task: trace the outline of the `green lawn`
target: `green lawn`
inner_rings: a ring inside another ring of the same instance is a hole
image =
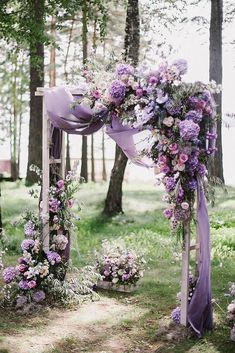
[[[164,205],[161,199],[162,191],[146,184],[124,185],[124,205],[125,215],[116,217],[111,220],[104,219],[101,215],[102,205],[107,188],[107,184],[83,184],[77,198],[82,204],[82,209],[79,214],[81,218],[73,235],[72,256],[73,264],[79,267],[93,262],[93,250],[99,247],[103,239],[121,239],[134,248],[144,250],[148,265],[148,269],[139,289],[128,298],[138,306],[147,310],[145,315],[137,322],[130,319],[119,325],[115,330],[121,331],[136,327],[136,331],[144,330],[143,338],[149,342],[157,341],[156,334],[160,320],[169,317],[171,311],[176,305],[175,297],[180,288],[180,261],[172,254],[180,252],[180,243],[170,234],[168,221],[161,215]],[[194,353],[226,353],[234,352],[234,343],[229,341],[229,333],[230,329],[226,321],[226,308],[228,300],[224,293],[228,291],[229,282],[235,281],[235,271],[234,267],[235,253],[235,189],[229,187],[227,196],[218,189],[216,206],[209,210],[211,222],[212,250],[212,285],[213,289],[215,328],[213,332],[206,335],[201,340],[189,339],[178,342],[167,342],[155,352],[162,353],[172,352],[181,353],[185,352]],[[5,261],[8,265],[13,262],[17,256],[17,250],[23,235],[22,227],[17,228],[14,222],[18,221],[20,213],[27,207],[37,208],[36,200],[29,198],[25,186],[7,183],[2,185],[2,203],[5,234],[5,243],[9,249]],[[5,315],[0,322],[0,336],[9,331],[17,332],[20,320],[13,314]],[[53,352],[58,353],[72,352],[73,346],[79,343],[75,339],[61,342]],[[103,296],[113,296],[122,302],[126,299],[120,294],[102,292]],[[30,319],[26,319],[25,324],[31,325]],[[136,336],[135,346],[140,344]],[[37,317],[38,326],[41,322],[41,318]]]

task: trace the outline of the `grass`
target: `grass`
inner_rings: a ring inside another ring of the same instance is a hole
[[[125,215],[116,217],[111,220],[107,220],[100,215],[107,187],[107,184],[84,184],[77,196],[82,204],[81,221],[76,224],[77,228],[73,235],[72,259],[75,266],[80,267],[93,262],[93,249],[99,248],[103,239],[113,240],[118,238],[134,248],[144,250],[148,261],[148,269],[139,289],[134,294],[125,296],[121,294],[102,292],[102,296],[116,297],[120,302],[128,301],[147,310],[139,321],[125,320],[115,327],[115,333],[127,333],[135,328],[136,334],[130,333],[130,338],[133,343],[131,350],[142,345],[141,341],[153,343],[157,341],[156,334],[160,321],[169,316],[176,303],[175,298],[176,294],[179,290],[180,270],[180,262],[172,254],[180,252],[180,242],[170,235],[168,221],[161,215],[164,205],[161,199],[162,193],[161,189],[155,189],[150,185],[136,185],[124,184],[124,203]],[[157,349],[156,353],[184,353],[230,353],[234,352],[234,343],[229,341],[229,327],[226,321],[226,307],[229,301],[224,295],[228,290],[228,283],[235,280],[234,262],[235,258],[235,239],[234,235],[235,221],[235,189],[229,187],[227,196],[218,189],[216,205],[213,209],[209,208],[211,224],[212,252],[212,286],[214,303],[215,330],[211,333],[206,335],[200,340],[191,339],[178,342],[166,342]],[[3,202],[2,206],[4,226],[9,252],[5,259],[7,264],[13,263],[17,255],[17,250],[23,235],[22,227],[16,228],[15,223],[19,218],[20,213],[26,206],[37,209],[36,200],[30,198],[26,195],[27,191],[23,185],[6,183],[2,185]],[[15,314],[11,315],[6,314],[0,321],[0,336],[5,332],[17,332],[20,328],[20,320]],[[75,350],[81,344],[74,338],[59,342],[50,353],[68,353],[87,350]],[[31,325],[34,319],[36,325],[41,325],[41,318],[26,319],[26,324]],[[89,353],[96,349],[89,343]]]

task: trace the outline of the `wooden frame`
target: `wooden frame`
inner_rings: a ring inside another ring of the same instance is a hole
[[[35,93],[36,96],[42,96],[43,104],[43,134],[42,149],[43,147],[42,156],[42,168],[43,172],[42,181],[42,207],[41,214],[43,225],[43,248],[45,252],[49,251],[49,198],[50,176],[50,164],[60,164],[61,177],[65,175],[65,133],[62,131],[62,146],[60,159],[50,159],[49,151],[50,143],[49,136],[50,138],[50,122],[46,111],[44,97],[44,92],[49,89],[46,88],[38,87]],[[190,245],[190,219],[183,222],[183,236],[182,259],[181,286],[181,325],[188,326],[188,307],[189,285],[189,280],[190,250],[196,250],[196,257],[197,265],[198,267],[199,251],[199,245],[198,236],[196,236],[196,245]],[[74,95],[78,94],[75,89],[69,91]]]

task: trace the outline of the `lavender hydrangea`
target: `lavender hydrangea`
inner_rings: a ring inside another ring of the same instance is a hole
[[[177,102],[175,102],[169,99],[165,104],[166,105],[164,105],[166,109],[169,114],[174,116],[179,115],[181,111],[181,107],[179,103]]]
[[[28,290],[29,289],[28,282],[25,280],[21,280],[18,285],[20,286],[18,287],[22,290]]]
[[[31,238],[35,235],[35,225],[30,219],[24,226],[24,232],[26,237]]]
[[[134,67],[130,65],[125,63],[120,63],[122,64],[118,64],[116,68],[116,74],[118,78],[119,78],[124,75],[133,75],[134,73]]]
[[[121,104],[125,96],[126,91],[126,87],[124,83],[118,80],[113,80],[109,89],[109,97],[111,101],[117,105]]]
[[[35,241],[31,239],[24,239],[21,244],[21,248],[23,251],[32,249],[35,245]]]
[[[52,265],[56,264],[61,262],[61,257],[58,253],[53,251],[49,251],[47,254],[47,258],[48,260],[51,264]]]
[[[44,291],[42,290],[38,290],[40,291],[36,291],[35,294],[34,292],[32,297],[33,301],[34,301],[38,303],[44,300],[46,296]]]
[[[184,120],[179,123],[180,136],[184,139],[183,140],[187,141],[195,139],[198,136],[200,129],[199,125],[195,123],[191,120]]]
[[[197,167],[199,162],[197,156],[192,156],[194,155],[190,156],[187,162],[186,161],[187,168],[191,170],[195,170]]]
[[[178,69],[178,74],[181,75],[182,75],[186,74],[188,69],[188,65],[186,60],[181,58],[182,59],[178,59],[174,61],[173,60],[172,66],[176,67],[177,71]]]
[[[6,284],[9,284],[10,283],[15,279],[16,275],[16,271],[14,267],[6,267],[8,268],[4,269],[3,274],[3,279]]]
[[[187,120],[191,120],[195,123],[200,123],[202,119],[202,115],[201,111],[191,110],[187,113],[186,112],[185,119]]]
[[[175,181],[174,177],[168,177],[167,179],[166,177],[166,181],[165,186],[167,191],[170,192],[174,190],[176,185],[176,181]]]
[[[180,324],[181,315],[181,311],[180,307],[176,307],[173,311],[172,309],[171,316],[171,318],[175,323]]]

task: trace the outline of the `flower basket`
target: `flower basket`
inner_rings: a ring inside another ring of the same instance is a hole
[[[139,286],[138,284],[120,285],[113,284],[112,282],[99,280],[97,284],[97,288],[107,290],[120,292],[125,293],[131,293],[135,291],[139,288]]]

